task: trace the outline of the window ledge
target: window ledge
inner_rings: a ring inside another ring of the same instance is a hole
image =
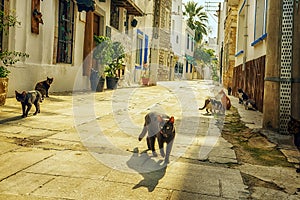
[[[245,52],[243,51],[245,50],[241,50],[235,54],[235,57],[237,57]]]
[[[253,42],[252,41],[251,46],[254,46],[262,41],[267,37],[267,33],[264,34]]]

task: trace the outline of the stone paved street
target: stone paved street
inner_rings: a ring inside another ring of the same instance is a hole
[[[278,167],[270,168],[259,166],[243,165],[239,163],[231,144],[221,137],[221,128],[224,121],[224,116],[217,116],[207,115],[204,110],[199,112],[198,108],[203,106],[206,96],[215,96],[221,88],[213,85],[211,81],[180,81],[176,82],[160,82],[158,86],[122,88],[113,91],[109,90],[99,93],[81,92],[52,94],[41,103],[41,113],[33,117],[34,107],[30,113],[28,118],[21,118],[21,105],[13,98],[8,98],[6,104],[0,108],[0,199],[246,199],[250,197],[250,193],[242,178],[242,172],[258,177],[262,180],[271,181],[282,187],[282,191],[258,188],[252,197],[259,199],[300,199],[300,194],[296,192],[300,184],[299,176],[294,172],[294,168],[282,168]],[[142,153],[147,148],[145,139],[139,142],[138,136],[142,129],[145,114],[151,111],[159,111],[175,117],[176,136],[172,151],[170,164],[166,167],[161,156],[153,157],[150,151]],[[257,112],[247,113],[237,102],[235,98],[231,97],[233,105],[238,108],[243,121],[251,128],[261,128],[261,113]],[[285,147],[286,157],[297,161],[298,152]],[[273,137],[274,142],[280,142]],[[271,136],[270,132],[265,134]]]

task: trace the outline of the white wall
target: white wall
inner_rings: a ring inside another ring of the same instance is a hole
[[[41,1],[41,10],[43,17],[44,25],[40,24],[39,31],[41,32],[38,34],[31,33],[31,0],[16,0],[11,1],[10,8],[15,10],[19,21],[21,21],[21,26],[11,30],[9,36],[9,49],[28,53],[31,56],[23,62],[18,62],[15,67],[10,67],[11,74],[9,76],[8,96],[14,96],[14,90],[22,91],[23,90],[32,90],[38,81],[45,80],[47,76],[55,78],[49,92],[72,91],[75,82],[75,78],[78,77],[77,81],[80,83],[77,89],[89,89],[89,79],[80,75],[82,74],[83,46],[83,40],[85,23],[79,20],[79,15],[77,10],[77,6],[75,6],[75,14],[73,60],[73,64],[53,64],[54,48],[58,44],[54,41],[55,33],[57,32],[58,14],[58,1]]]
[[[182,0],[174,0],[172,1],[171,26],[171,39],[172,49],[175,55],[180,56],[182,56],[181,47],[183,40],[185,37],[183,34],[182,29],[183,20],[182,5]],[[178,8],[179,6],[179,10],[178,12]],[[178,37],[178,42],[177,40]]]
[[[255,1],[247,0],[245,1],[247,5],[247,1],[249,5],[248,8],[247,31],[248,35],[246,40],[247,46],[244,50],[244,54],[240,54],[240,55],[236,57],[236,61],[235,66],[237,66],[243,64],[243,57],[246,56],[246,62],[260,57],[264,55],[266,55],[266,39],[259,43],[254,46],[251,46],[251,43],[255,41],[254,37],[254,33],[255,13]],[[238,11],[240,11],[244,1],[240,1],[240,3],[238,7]],[[246,9],[246,5],[245,6],[244,9]],[[237,40],[239,39],[237,36]],[[237,33],[238,35],[238,30]]]

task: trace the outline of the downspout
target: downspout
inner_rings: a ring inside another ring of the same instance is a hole
[[[246,70],[245,69],[245,65],[247,61],[247,52],[248,42],[247,44],[248,38],[248,6],[249,8],[248,0],[245,0],[245,23],[244,32],[245,30],[244,35],[244,39],[243,50],[244,48],[243,60],[242,71]]]

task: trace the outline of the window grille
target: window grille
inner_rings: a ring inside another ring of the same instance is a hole
[[[57,58],[57,62],[64,63],[72,63],[73,42],[73,38],[74,16],[74,2],[71,0],[68,1],[64,0],[60,0],[59,3],[59,14],[58,33],[58,37]]]

